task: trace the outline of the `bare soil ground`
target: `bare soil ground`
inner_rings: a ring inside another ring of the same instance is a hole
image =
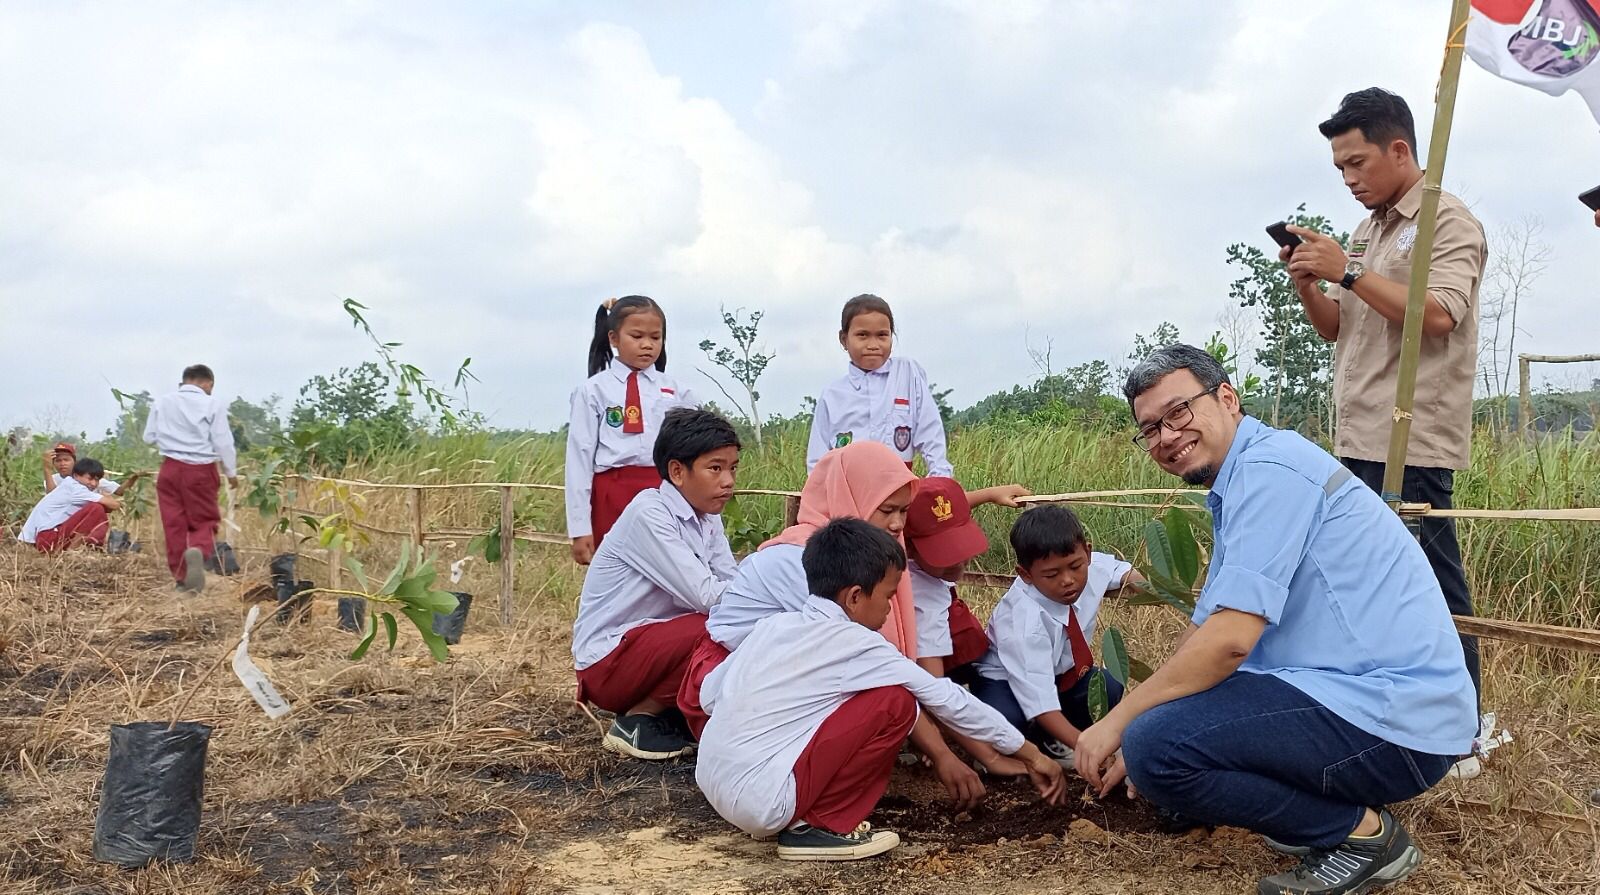
[[[986,892],[1187,895],[1253,891],[1254,879],[1279,864],[1252,835],[1228,829],[1176,837],[1157,833],[1144,805],[1119,801],[1044,809],[1018,783],[995,785],[985,807],[953,817],[934,782],[915,771],[900,771],[873,821],[901,832],[907,844],[883,859],[838,866],[788,865],[717,818],[695,790],[691,762],[629,762],[599,750],[595,723],[572,706],[566,625],[560,609],[530,605],[514,625],[501,628],[488,605],[475,607],[466,638],[446,665],[433,665],[413,633],[394,652],[348,662],[355,638],[334,628],[331,610],[321,603],[307,624],[262,627],[251,652],[295,708],[291,716],[270,722],[225,667],[204,685],[184,715],[214,726],[197,860],[128,871],[92,861],[91,838],[110,724],[169,718],[198,677],[235,643],[242,625],[244,584],[264,579],[261,557],[196,599],[174,594],[157,557],[70,556],[48,560],[8,545],[0,551],[0,890],[6,893],[562,893],[570,895]],[[1600,781],[1600,718],[1581,710],[1593,700],[1594,680],[1543,680],[1505,662],[1493,698],[1519,736],[1476,782],[1446,784],[1399,810],[1429,858],[1402,891],[1422,893],[1592,893],[1600,891],[1600,855],[1586,793]]]

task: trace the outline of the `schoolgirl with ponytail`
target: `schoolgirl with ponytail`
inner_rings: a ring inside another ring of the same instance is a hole
[[[594,335],[589,349],[588,379],[572,393],[566,460],[565,487],[568,531],[575,561],[587,565],[609,529],[637,493],[662,483],[653,461],[654,442],[666,411],[679,406],[699,406],[699,402],[683,384],[666,375],[665,313],[649,296],[632,295],[602,303],[596,311]]]

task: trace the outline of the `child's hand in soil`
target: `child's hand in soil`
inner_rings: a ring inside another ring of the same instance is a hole
[[[1028,775],[1029,771],[1028,765],[1021,760],[995,752],[991,755],[983,756],[976,756],[986,773],[992,776],[1001,777],[1018,777]]]
[[[1066,792],[1066,783],[1063,770],[1055,760],[1036,751],[1026,762],[1027,774],[1043,800],[1048,804],[1056,806],[1063,802]]]
[[[978,774],[953,754],[947,752],[945,756],[931,760],[931,768],[935,776],[946,789],[957,811],[968,811],[976,807],[984,798],[986,791]]]

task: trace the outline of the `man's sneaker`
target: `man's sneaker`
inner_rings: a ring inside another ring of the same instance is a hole
[[[181,583],[182,590],[197,592],[203,591],[205,583],[204,558],[200,549],[191,547],[184,551],[183,558],[185,565],[185,575]]]
[[[1071,771],[1075,770],[1075,754],[1073,749],[1052,737],[1045,736],[1036,743],[1045,755],[1053,760],[1065,770]]]
[[[663,760],[675,758],[693,751],[693,743],[677,732],[670,723],[654,715],[640,714],[617,715],[603,740],[603,747],[610,751],[645,760]]]
[[[1310,850],[1292,870],[1260,879],[1258,885],[1258,895],[1358,895],[1405,878],[1421,863],[1422,854],[1411,842],[1407,833],[1387,810],[1380,810],[1381,830],[1372,837],[1349,837],[1330,850]]]
[[[873,831],[870,824],[863,822],[851,833],[839,834],[801,822],[783,831],[778,836],[778,857],[783,860],[800,861],[843,861],[856,860],[882,854],[898,846],[900,837],[892,831]]]

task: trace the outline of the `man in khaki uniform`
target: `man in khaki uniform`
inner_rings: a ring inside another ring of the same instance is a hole
[[[1423,189],[1412,114],[1403,98],[1377,87],[1345,95],[1338,111],[1318,128],[1330,141],[1334,163],[1354,197],[1372,213],[1353,232],[1348,254],[1334,238],[1292,227],[1305,243],[1282,254],[1310,322],[1325,340],[1336,341],[1334,387],[1337,421],[1334,452],[1345,466],[1380,494],[1394,413],[1401,338]],[[1402,500],[1451,508],[1454,472],[1469,467],[1479,291],[1488,254],[1483,227],[1459,199],[1441,191],[1426,299],[1412,423],[1401,492]],[[1453,614],[1474,614],[1453,520],[1429,517],[1422,521],[1420,541]],[[1481,691],[1477,638],[1461,637],[1473,686]]]

